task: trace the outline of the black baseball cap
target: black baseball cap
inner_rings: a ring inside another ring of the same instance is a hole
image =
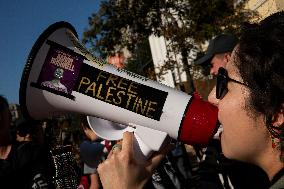
[[[230,52],[232,52],[238,41],[237,37],[231,34],[220,34],[210,41],[208,46],[206,54],[202,57],[194,62],[194,64],[200,65],[203,64],[210,64],[210,61],[212,57],[216,54]]]

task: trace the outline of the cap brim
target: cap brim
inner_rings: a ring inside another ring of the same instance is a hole
[[[206,65],[204,64],[210,64],[210,61],[209,61],[212,57],[212,55],[208,54],[206,54],[206,55],[194,62],[194,64],[199,65],[204,65],[202,64]]]

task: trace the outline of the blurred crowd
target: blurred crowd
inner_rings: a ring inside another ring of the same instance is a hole
[[[0,100],[1,109],[0,146],[1,157],[0,158],[0,175],[1,185],[5,188],[48,189],[46,188],[55,189],[59,188],[70,189],[103,189],[97,169],[98,165],[107,158],[117,145],[121,145],[121,140],[117,141],[108,141],[98,137],[89,125],[87,121],[87,117],[83,115],[76,115],[79,121],[80,129],[76,131],[68,130],[70,123],[66,120],[51,119],[46,121],[38,121],[22,120],[15,124],[11,125],[11,117],[7,100],[1,95]],[[151,179],[147,183],[145,188],[150,189],[181,189],[185,188],[189,189],[200,188],[242,188],[247,185],[250,179],[255,180],[251,176],[241,181],[242,179],[237,179],[238,186],[234,187],[229,183],[228,176],[232,167],[232,163],[227,160],[223,162],[224,158],[220,152],[218,140],[212,139],[209,145],[206,149],[184,144],[178,141],[172,140],[174,147],[167,155],[154,172]],[[265,178],[256,184],[262,188],[266,188],[268,182],[263,173],[262,177],[256,175],[255,179]],[[250,174],[250,169],[247,169],[248,173],[235,173],[237,177],[242,174],[244,178]],[[235,164],[235,168],[241,166]]]
[[[97,136],[88,123],[86,116],[80,115],[76,115],[79,121],[80,129],[75,132],[67,129],[71,125],[65,120],[52,119],[45,121],[20,120],[15,124],[11,124],[11,117],[7,100],[1,95],[0,100],[1,109],[0,146],[1,157],[0,158],[0,174],[1,186],[6,186],[3,188],[44,188],[97,189],[102,188],[99,176],[96,169],[100,162],[106,159],[114,146],[119,145],[122,141],[110,141],[104,140]],[[173,140],[175,147],[157,169],[153,175],[151,181],[147,184],[147,188],[193,188],[198,181],[198,162],[200,158],[193,147]]]

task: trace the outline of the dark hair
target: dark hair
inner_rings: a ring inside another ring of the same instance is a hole
[[[4,96],[0,95],[0,120],[4,119],[3,118],[2,116],[4,115],[2,113],[7,110],[8,110],[9,114],[9,118],[11,121],[11,114],[9,108],[9,104],[7,100]],[[0,123],[0,128],[3,127],[2,123],[1,125]]]
[[[9,106],[7,99],[1,95],[0,96],[0,112],[2,112],[6,109],[10,107]]]
[[[25,121],[20,122],[16,127],[16,131],[18,135],[19,133],[19,136],[23,137],[27,135],[28,134],[32,134],[33,130],[33,126],[34,128],[33,124],[29,123],[31,122]]]
[[[1,95],[0,96],[0,146],[5,146],[11,144],[12,140],[10,130],[10,125],[8,125],[8,123],[5,122],[7,121],[6,119],[8,118],[9,123],[10,123],[11,119],[11,113],[10,115],[9,105],[7,99]],[[8,111],[8,115],[6,114]],[[5,116],[9,116],[7,117]],[[5,119],[6,121],[4,121]]]
[[[248,86],[250,89],[249,106],[257,113],[263,113],[266,118],[266,123],[269,130],[273,136],[276,135],[279,139],[279,133],[272,130],[271,123],[274,114],[282,108],[284,95],[284,21],[284,12],[280,12],[273,14],[262,21],[258,24],[244,24],[242,30],[238,48],[236,52],[236,59],[235,63],[243,80]]]
[[[88,123],[87,118],[87,116],[85,115],[80,115],[80,119],[82,128],[85,129],[91,129],[91,128]]]
[[[28,135],[29,134],[31,138],[31,140],[37,143],[43,143],[43,134],[42,125],[41,127],[42,122],[29,120],[24,120],[17,124],[15,129],[17,133],[19,136],[24,137]]]

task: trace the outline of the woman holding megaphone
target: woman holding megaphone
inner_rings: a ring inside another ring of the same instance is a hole
[[[252,163],[260,167],[265,171],[269,178],[271,183],[271,188],[284,188],[284,151],[283,147],[284,131],[283,125],[284,121],[284,72],[284,12],[278,12],[266,18],[258,24],[247,24],[243,27],[239,43],[233,51],[231,60],[227,65],[225,69],[220,68],[218,72],[216,91],[216,98],[219,99],[217,105],[219,110],[218,117],[224,129],[221,136],[221,141],[223,153],[227,158]],[[133,133],[124,132],[122,146],[121,150],[116,149],[109,158],[99,165],[98,170],[104,189],[111,189],[119,188],[128,189],[134,189],[143,188],[160,162],[171,148],[170,144],[165,146],[161,151],[153,154],[151,158],[144,162],[137,161],[134,157],[133,142],[134,138]]]

